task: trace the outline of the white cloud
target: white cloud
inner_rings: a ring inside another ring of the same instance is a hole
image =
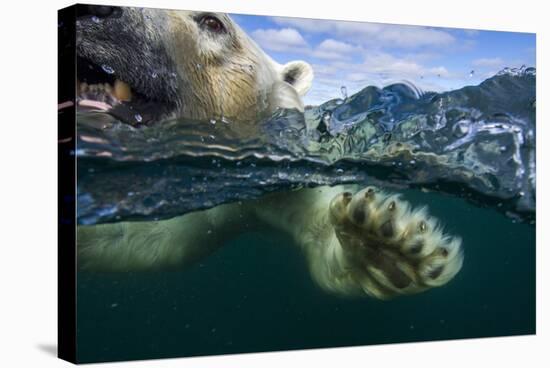
[[[258,29],[252,32],[252,36],[261,47],[268,50],[285,52],[286,51],[299,51],[308,48],[307,42],[297,30],[290,28],[284,28],[282,29]]]
[[[327,33],[334,37],[350,37],[358,43],[366,45],[376,45],[382,47],[386,46],[404,48],[413,48],[427,46],[435,46],[439,47],[453,44],[456,40],[450,33],[440,30],[427,27],[418,26],[398,25],[358,22],[351,22],[294,18],[287,18],[275,17],[274,20],[277,24],[291,26],[307,32],[320,33]]]
[[[327,39],[320,43],[318,49],[329,52],[347,53],[354,52],[361,49],[348,43],[343,42],[332,39]]]
[[[305,97],[306,104],[319,104],[333,98],[341,97],[341,87],[346,86],[349,96],[368,86],[374,86],[383,87],[393,83],[402,82],[409,83],[424,91],[439,91],[449,90],[449,86],[456,83],[460,77],[450,72],[443,66],[427,66],[414,59],[412,53],[405,57],[399,57],[383,52],[369,52],[361,62],[352,62],[344,60],[332,60],[326,63],[312,65],[315,75],[314,83],[311,91]]]
[[[445,77],[450,76],[448,71],[444,66],[432,67],[425,67],[418,63],[412,60],[404,58],[398,58],[390,54],[381,52],[378,52],[367,55],[364,62],[361,66],[362,67],[371,72],[384,74],[398,78],[406,79],[432,76]]]
[[[317,46],[315,50],[310,54],[313,56],[322,59],[332,60],[343,59],[349,59],[353,53],[357,53],[363,51],[361,47],[355,46],[351,44],[339,41],[332,39],[326,39]]]
[[[472,65],[479,67],[491,67],[489,68],[501,67],[504,65],[504,61],[500,58],[498,57],[494,57],[496,58],[483,58],[477,59],[472,61]]]

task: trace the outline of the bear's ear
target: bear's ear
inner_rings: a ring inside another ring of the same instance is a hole
[[[313,77],[313,70],[311,66],[307,63],[303,61],[293,61],[284,65],[282,71],[282,79],[289,84],[294,87],[300,96],[304,96],[310,88],[312,83]]]

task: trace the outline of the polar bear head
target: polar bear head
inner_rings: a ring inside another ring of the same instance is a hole
[[[279,107],[303,110],[302,97],[310,88],[313,77],[312,66],[302,61],[293,61],[281,66],[272,59],[228,16],[224,14],[206,12],[79,5],[77,13],[77,56],[79,104],[107,110],[131,123],[135,115],[149,122],[168,117],[185,117],[195,119],[206,119],[223,116],[238,120],[255,120],[260,113],[273,110]]]

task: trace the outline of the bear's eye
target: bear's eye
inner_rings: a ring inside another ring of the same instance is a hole
[[[225,32],[225,28],[221,21],[217,18],[208,14],[200,19],[199,24],[202,27],[208,29],[208,30],[216,33],[220,33]]]

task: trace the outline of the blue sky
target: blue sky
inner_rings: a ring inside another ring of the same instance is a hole
[[[535,34],[503,32],[370,23],[243,15],[230,15],[275,61],[283,64],[293,60],[304,60],[313,66],[315,77],[312,88],[305,98],[305,104],[319,104],[332,98],[341,97],[341,87],[346,86],[349,96],[369,85],[383,86],[400,81],[409,81],[423,91],[446,91],[469,85],[476,85],[505,67],[535,66]]]

